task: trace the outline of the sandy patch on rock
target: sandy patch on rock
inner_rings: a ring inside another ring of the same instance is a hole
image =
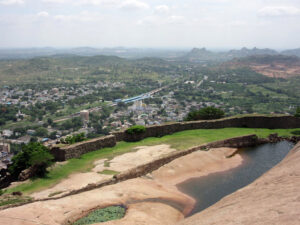
[[[178,221],[183,219],[184,217],[182,213],[170,206],[165,204],[150,202],[142,202],[144,203],[133,204],[129,207],[124,218],[117,220],[107,222],[103,223],[98,223],[98,225],[115,225],[119,224],[128,225],[147,225],[151,224],[162,225],[172,225]],[[148,216],[151,215],[151,217]]]
[[[33,197],[36,199],[46,198],[51,197],[57,197],[70,191],[75,189],[79,189],[84,187],[89,184],[98,182],[109,178],[113,176],[109,175],[99,174],[98,173],[92,172],[88,172],[86,173],[81,173],[69,175],[71,176],[66,179],[65,179],[53,187],[42,191],[31,194],[31,197]]]
[[[105,167],[105,162],[108,160],[106,159],[101,159],[94,162],[94,169],[93,167],[92,171],[98,173],[96,172],[100,172],[108,168],[109,167]]]
[[[109,169],[112,170],[122,172],[147,163],[160,158],[164,155],[165,155],[174,151],[176,151],[176,149],[172,149],[169,145],[163,144],[162,145],[150,146],[145,146],[135,147],[139,151],[124,154],[116,157],[110,161],[110,164]]]
[[[226,157],[237,150],[234,148],[227,148],[219,148],[211,149],[208,151],[197,151],[195,152],[177,159],[165,165],[152,173],[152,177],[159,182],[175,186],[175,185],[180,183],[188,179],[195,177],[205,176],[209,174],[224,171],[236,167],[241,164],[243,160],[241,156],[238,154],[228,158]]]
[[[29,222],[25,224],[33,224],[62,225],[70,219],[75,219],[90,209],[118,204],[125,204],[129,206],[129,217],[125,217],[126,224],[135,225],[141,224],[140,221],[151,222],[150,224],[160,224],[156,222],[162,220],[163,216],[167,220],[175,222],[184,217],[179,211],[168,205],[160,203],[152,203],[147,201],[144,205],[142,200],[151,199],[171,199],[184,207],[187,207],[193,204],[193,200],[183,195],[178,192],[170,191],[150,180],[141,178],[137,178],[117,184],[67,197],[57,200],[53,200],[42,202],[37,202],[14,208],[7,209],[0,212],[0,224],[19,225],[23,225],[25,220]],[[131,203],[131,202],[139,201],[139,203]],[[159,211],[155,211],[156,207]],[[166,218],[167,214],[170,218]],[[152,215],[154,211],[156,214]]]
[[[112,177],[112,175],[101,174],[102,171],[107,170],[112,170],[117,172],[121,172],[152,161],[161,157],[164,155],[177,150],[170,148],[170,145],[157,145],[155,146],[141,146],[136,148],[136,152],[125,153],[125,154],[118,156],[109,161],[106,159],[101,159],[94,162],[94,167],[91,172],[83,173],[78,173],[70,175],[70,176],[51,188],[38,192],[31,194],[31,197],[38,199],[52,197],[57,197],[73,190],[82,188],[89,184],[96,183],[107,179]],[[104,166],[106,161],[110,162],[109,163],[109,167]]]

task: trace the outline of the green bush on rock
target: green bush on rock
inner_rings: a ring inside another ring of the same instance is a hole
[[[146,130],[147,129],[143,126],[139,125],[134,125],[136,126],[133,126],[127,129],[126,132],[128,134],[141,134],[145,132]]]
[[[199,110],[189,112],[186,118],[185,119],[186,121],[203,120],[207,120],[218,119],[224,117],[225,114],[223,110],[213,107],[206,107]]]
[[[70,135],[65,138],[61,138],[60,141],[61,143],[66,144],[72,144],[80,142],[87,140],[84,133],[80,133],[78,134]]]
[[[110,221],[113,220],[120,219],[123,217],[124,217],[126,209],[124,207],[120,206],[112,206],[105,208],[96,210],[88,214],[87,216],[80,219],[76,221],[73,225],[84,225],[97,223]]]
[[[291,134],[296,135],[300,135],[300,130],[294,130],[296,131],[292,131]]]

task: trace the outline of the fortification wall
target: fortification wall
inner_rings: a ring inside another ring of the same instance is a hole
[[[112,134],[116,136],[117,141],[136,141],[141,140],[148,137],[159,137],[163,136],[177,132],[186,130],[201,129],[215,129],[229,127],[234,127],[257,128],[279,129],[300,128],[300,118],[298,118],[291,116],[243,116],[245,117],[227,118],[216,120],[202,121],[198,121],[175,123],[152,126],[147,127],[145,133],[136,135],[130,135],[125,132],[117,132]]]
[[[108,136],[94,139],[84,142],[79,143],[65,147],[60,148],[56,147],[52,148],[51,151],[57,161],[62,161],[67,160],[71,158],[79,157],[83,154],[92,151],[98,150],[102,148],[115,146],[116,142],[123,141],[131,142],[134,141],[138,141],[148,137],[160,137],[178,132],[180,131],[198,129],[215,129],[229,127],[261,128],[278,129],[300,128],[300,119],[292,116],[243,116],[245,117],[227,118],[217,120],[203,121],[181,122],[147,127],[145,133],[134,135],[127,134],[125,131],[115,132]],[[238,147],[237,145],[232,147]]]
[[[172,152],[160,158],[126,171],[116,175],[112,178],[97,183],[91,184],[79,189],[70,191],[70,192],[58,197],[47,198],[43,200],[57,199],[68,196],[73,195],[80,193],[109,185],[118,183],[126,180],[135,178],[143,176],[156,170],[162,166],[176,159],[194,152],[200,150],[209,150],[209,148],[226,147],[248,147],[256,145],[262,143],[260,139],[255,135],[245,135],[247,136],[242,136],[234,138],[227,139],[220,141],[213,142],[195,147],[185,150]]]
[[[93,139],[83,142],[78,143],[64,147],[59,148],[57,147],[51,149],[51,153],[55,156],[55,160],[60,161],[64,161],[73,158],[77,158],[86,153],[97,150],[107,147],[112,147],[116,145],[116,137],[113,135],[109,135],[107,136]]]

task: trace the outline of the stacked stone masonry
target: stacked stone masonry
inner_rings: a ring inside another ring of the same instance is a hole
[[[94,139],[84,142],[79,143],[65,147],[55,147],[51,149],[51,153],[55,156],[56,161],[64,161],[73,158],[79,157],[83,154],[92,151],[98,150],[107,147],[111,147],[115,146],[117,142],[122,141],[138,141],[148,137],[160,137],[182,131],[186,130],[201,129],[216,129],[228,127],[260,128],[277,129],[283,129],[300,128],[300,118],[295,117],[291,116],[242,116],[244,117],[226,118],[217,120],[203,121],[181,122],[162,125],[152,126],[147,127],[145,132],[141,134],[136,135],[132,135],[128,134],[124,131],[116,132],[111,135],[99,138]]]

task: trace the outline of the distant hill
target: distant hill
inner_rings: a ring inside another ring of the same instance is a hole
[[[200,48],[194,48],[188,53],[183,57],[179,58],[182,60],[192,62],[199,62],[220,61],[228,61],[237,58],[245,57],[255,55],[273,55],[280,54],[276,51],[271,49],[264,49],[252,48],[254,49],[243,48],[239,50],[231,50],[227,52],[215,52],[209,51],[204,48],[198,49]]]
[[[220,56],[222,56],[218,53],[216,53],[209,51],[205,48],[200,48],[202,49],[197,48],[193,48],[192,50],[183,57],[180,59],[194,62],[200,62],[213,61],[217,61],[221,59]]]
[[[280,53],[282,54],[285,55],[292,55],[300,57],[300,48],[296,49],[287,50]]]
[[[224,64],[225,65],[231,67],[249,67],[253,70],[266,76],[271,77],[282,78],[286,78],[296,76],[300,76],[300,58],[296,56],[276,55],[256,55],[243,58],[237,58],[229,62]]]
[[[255,55],[274,55],[278,54],[278,52],[274,50],[266,48],[267,49],[261,49],[255,48],[251,49],[245,48],[243,48],[239,50],[231,50],[227,53],[224,54],[228,57],[226,58],[232,58],[245,57]]]
[[[31,48],[9,49],[0,49],[0,60],[7,59],[25,59],[37,57],[42,57],[60,55],[67,55],[90,56],[102,55],[111,56],[116,56],[126,58],[133,58],[131,59],[137,58],[152,57],[167,58],[172,59],[186,54],[186,51],[179,50],[165,49],[140,48],[125,48],[121,47],[111,48],[101,48],[81,47],[76,48],[67,48],[63,49],[59,48]]]
[[[68,80],[69,83],[75,81],[80,82],[87,79],[93,79],[90,77],[106,76],[115,75],[120,73],[131,74],[139,73],[137,74],[150,73],[148,71],[160,73],[166,71],[174,63],[158,58],[151,58],[151,57],[136,59],[128,59],[115,56],[98,55],[96,56],[81,56],[69,54],[60,54],[52,56],[31,58],[29,59],[12,59],[0,60],[0,83],[5,82],[10,84],[15,83],[31,83],[32,80],[38,80],[44,82],[48,80],[54,82],[60,82],[60,80]]]

